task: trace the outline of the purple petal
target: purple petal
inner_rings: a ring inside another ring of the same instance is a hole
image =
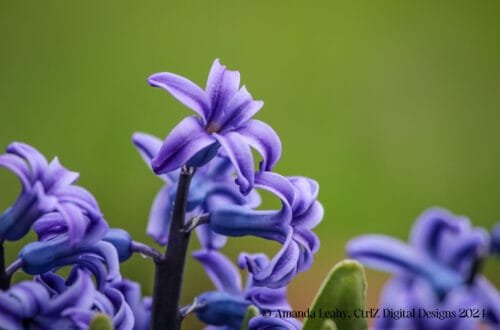
[[[178,75],[170,73],[158,73],[149,77],[148,81],[151,86],[162,88],[168,92],[179,101],[186,106],[200,115],[205,125],[206,123],[206,118],[209,116],[210,102],[205,93],[198,85],[187,79]]]
[[[296,177],[288,177],[288,178],[296,190],[296,197],[292,207],[294,211],[294,214],[301,214],[307,211],[315,201],[317,199],[319,191],[319,185],[316,181],[306,177]]]
[[[116,330],[132,330],[134,325],[134,316],[132,311],[127,303],[124,298],[121,292],[115,289],[111,288],[106,288],[105,293],[106,297],[110,300],[113,305],[114,310],[113,319],[113,323]]]
[[[302,325],[298,320],[291,318],[266,317],[261,316],[258,316],[251,319],[249,323],[249,330],[273,330],[280,329],[297,330],[301,329]]]
[[[245,207],[234,205],[229,205],[217,209],[212,212],[210,218],[210,228],[215,232],[225,236],[238,237],[250,235],[272,240],[282,243],[286,240],[286,236],[289,230],[290,216],[289,210],[285,207],[284,211],[262,210],[253,210]]]
[[[316,201],[312,205],[307,211],[307,212],[297,215],[295,213],[292,221],[292,225],[295,227],[298,227],[310,229],[316,227],[323,218],[324,214],[324,210],[322,204]]]
[[[288,236],[281,249],[267,265],[257,265],[258,259],[262,259],[259,255],[255,256],[250,255],[246,256],[247,262],[247,267],[252,274],[252,281],[257,286],[264,286],[270,288],[278,288],[286,286],[296,274],[300,255],[300,249],[298,245],[292,238],[292,231],[290,231]]]
[[[172,130],[165,140],[159,152],[153,159],[151,164],[156,174],[166,173],[182,167],[186,163],[199,152],[213,144],[215,140],[212,136],[208,135],[201,124],[198,118],[192,116],[184,119]]]
[[[247,290],[246,294],[246,298],[248,299],[256,306],[260,309],[274,310],[278,309],[283,310],[289,310],[290,306],[286,298],[286,288],[273,289],[265,287],[252,287]]]
[[[199,225],[195,230],[201,245],[203,249],[212,250],[219,250],[224,246],[227,241],[227,237],[216,233],[211,230],[209,225]]]
[[[235,168],[238,176],[237,183],[240,187],[240,191],[244,194],[248,194],[253,187],[255,174],[254,171],[253,156],[249,146],[241,135],[236,132],[229,132],[224,135],[222,135],[215,133],[213,134],[217,140],[225,150],[227,152],[228,156]]]
[[[150,166],[151,160],[156,156],[160,149],[163,142],[158,138],[150,134],[137,132],[132,135],[132,141],[135,146],[139,152],[141,156],[146,163],[146,164]]]
[[[51,162],[45,171],[43,172],[41,180],[44,186],[46,191],[51,193],[55,193],[61,188],[69,185],[75,183],[79,176],[79,173],[70,171],[61,165],[58,158],[56,156]]]
[[[0,166],[5,168],[9,170],[15,174],[19,179],[24,189],[30,186],[31,175],[29,167],[23,159],[15,155],[5,154],[0,156]]]
[[[500,295],[498,291],[485,277],[479,276],[475,281],[474,289],[476,292],[476,294],[480,300],[480,307],[488,309],[489,318],[495,321],[496,326],[500,326]]]
[[[411,244],[421,251],[426,252],[429,256],[433,257],[437,256],[440,241],[443,235],[448,232],[457,233],[460,227],[459,222],[455,220],[455,216],[446,210],[438,208],[430,208],[420,215],[412,229],[410,240]]]
[[[221,131],[228,131],[240,127],[248,121],[252,117],[263,107],[264,103],[263,101],[254,101],[244,85],[233,97],[228,103],[226,107],[224,118],[220,122]]]
[[[400,241],[392,238],[380,235],[364,235],[350,241],[347,246],[347,252],[349,256],[373,268],[387,271],[398,274],[404,274],[424,277],[432,284],[437,291],[443,293],[463,283],[463,280],[458,273],[452,271],[434,262],[423,254],[419,253]]]
[[[217,58],[213,63],[208,78],[206,88],[206,94],[209,100],[211,111],[206,118],[207,118],[207,123],[213,122],[221,121],[223,115],[227,104],[238,90],[240,82],[240,72],[227,70],[226,66],[220,64],[219,60]]]
[[[247,122],[244,126],[238,128],[238,132],[244,137],[245,141],[258,151],[263,159],[261,163],[261,170],[270,171],[281,157],[281,142],[278,135],[276,133],[270,126],[263,122],[258,120],[252,119]]]
[[[241,278],[240,274],[238,270],[231,261],[230,261],[223,255],[215,251],[201,250],[193,253],[193,257],[200,262],[217,289],[217,290],[227,292],[233,294],[241,294],[242,289]]]
[[[90,274],[82,270],[78,270],[77,273],[76,279],[64,292],[52,299],[47,307],[46,314],[58,314],[65,309],[69,307],[74,307],[86,309],[90,309],[94,296],[94,286]]]
[[[282,200],[281,201],[289,207],[293,204],[295,197],[295,190],[293,186],[288,179],[276,173],[270,172],[260,172],[256,174],[255,183],[256,187],[266,190],[272,193]]]
[[[160,190],[156,196],[153,203],[150,213],[147,228],[147,234],[153,238],[157,243],[163,246],[167,244],[168,237],[169,233],[171,216],[173,201],[170,196],[170,190],[168,186],[163,186]]]
[[[32,179],[39,179],[46,168],[48,166],[47,161],[43,155],[39,151],[27,144],[22,143],[18,142],[13,142],[6,149],[8,153],[14,154],[26,160],[30,167],[33,174]]]

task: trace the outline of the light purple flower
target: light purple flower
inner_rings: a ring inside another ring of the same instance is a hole
[[[7,240],[15,241],[23,237],[29,230],[34,222],[45,213],[56,211],[61,213],[66,223],[71,244],[75,244],[82,239],[86,221],[77,221],[85,216],[100,217],[101,213],[95,199],[87,190],[74,184],[78,177],[78,173],[69,171],[60,164],[56,157],[49,164],[46,159],[38,150],[24,143],[14,142],[7,147],[7,153],[0,156],[0,165],[12,171],[19,179],[23,188],[16,202],[0,216],[0,241]],[[83,215],[79,217],[71,216],[75,211],[75,205]]]
[[[151,307],[151,297],[142,297],[141,289],[139,284],[135,282],[126,279],[112,284],[111,283],[111,287],[121,292],[125,300],[129,306],[133,313],[134,317],[134,325],[133,330],[146,330],[150,329]]]
[[[208,164],[199,168],[191,181],[191,188],[188,195],[187,208],[188,214],[187,218],[209,212],[220,205],[229,204],[245,205],[249,207],[257,207],[260,203],[260,198],[257,192],[253,191],[246,196],[241,194],[234,183],[233,176],[234,168],[228,159],[217,155],[214,160]],[[158,244],[163,245],[167,244],[171,218],[179,174],[177,170],[159,176],[165,182],[165,186],[161,188],[154,200],[150,213],[147,230],[147,234],[155,239]],[[144,133],[134,133],[133,142],[146,163],[150,166],[151,160],[158,152],[161,146],[161,141],[155,137]],[[213,232],[204,224],[195,229],[204,248],[215,249],[222,247],[226,243],[226,238]]]
[[[153,169],[157,174],[166,173],[177,169],[186,164],[197,167],[203,165],[212,159],[220,146],[224,149],[235,168],[238,175],[238,183],[242,192],[246,194],[252,189],[254,181],[254,164],[251,147],[261,154],[262,158],[261,169],[269,171],[279,159],[281,154],[281,143],[279,138],[272,128],[259,120],[251,119],[260,109],[263,105],[263,101],[254,101],[244,85],[241,89],[239,72],[229,70],[215,59],[210,72],[205,90],[186,78],[170,73],[157,73],[148,78],[150,85],[164,89],[187,107],[196,112],[198,116],[190,116],[181,121],[170,133],[165,140],[159,152],[154,158],[152,162]]]
[[[230,205],[217,208],[210,214],[210,226],[212,230],[220,234],[230,236],[242,236],[251,235],[279,242],[283,245],[279,252],[270,260],[260,254],[253,255],[243,254],[240,259],[240,266],[249,270],[256,285],[277,288],[287,285],[298,272],[302,272],[310,268],[313,260],[313,256],[319,248],[319,238],[311,231],[321,220],[323,216],[323,208],[317,200],[319,186],[315,181],[304,177],[284,177],[275,173],[267,172],[261,172],[257,174],[255,183],[258,188],[268,190],[281,199],[282,205],[281,210],[254,210],[240,206]]]
[[[223,255],[216,251],[201,250],[193,253],[194,258],[198,260],[203,266],[208,275],[216,287],[217,291],[207,292],[197,297],[194,305],[187,308],[195,311],[198,318],[207,324],[212,325],[211,329],[231,329],[240,328],[242,320],[249,305],[253,305],[262,310],[279,311],[290,311],[290,306],[286,299],[286,288],[273,289],[256,286],[251,276],[249,276],[246,286],[243,288],[241,276],[237,268]],[[264,318],[259,316],[253,319],[250,324],[250,329],[261,329],[267,324],[273,324],[277,322],[282,322],[281,326],[287,329],[300,329],[300,322],[294,319],[290,319],[282,320],[274,318]],[[257,326],[252,326],[252,324],[257,324]]]
[[[405,302],[405,306],[411,306],[418,308],[424,306],[445,306],[449,305],[448,298],[460,295],[461,299],[468,302],[464,305],[473,304],[480,305],[482,309],[487,310],[489,320],[498,325],[500,320],[500,296],[494,287],[489,284],[483,277],[477,274],[480,263],[486,256],[490,248],[490,242],[488,234],[485,230],[478,228],[472,228],[467,218],[455,216],[447,211],[440,209],[430,209],[423,213],[415,224],[411,232],[409,245],[395,239],[381,235],[367,235],[356,238],[350,241],[347,246],[347,252],[349,256],[371,267],[387,271],[398,275],[397,279],[389,285],[387,295],[392,295],[403,287],[407,288],[407,292],[399,292],[398,296],[401,300],[412,299]],[[425,287],[421,283],[426,283],[427,291],[432,289],[432,293],[424,297],[411,298],[416,294],[412,291]]]

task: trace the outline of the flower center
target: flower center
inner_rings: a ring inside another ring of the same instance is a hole
[[[219,124],[213,121],[212,121],[205,127],[206,131],[210,134],[212,133],[216,133],[220,131],[221,127]]]

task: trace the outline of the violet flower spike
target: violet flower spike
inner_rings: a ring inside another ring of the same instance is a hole
[[[480,263],[490,248],[490,240],[488,234],[485,230],[472,228],[468,219],[455,216],[443,209],[430,209],[423,213],[416,222],[411,233],[409,246],[395,239],[381,235],[367,235],[356,238],[350,241],[347,246],[347,252],[349,256],[367,265],[377,269],[388,271],[398,276],[387,285],[385,296],[398,297],[400,308],[404,306],[419,308],[434,306],[446,307],[450,305],[455,298],[459,297],[465,306],[476,305],[483,309],[487,310],[487,321],[498,326],[500,321],[500,296],[496,289],[482,276],[478,274]],[[443,321],[437,329],[448,329]],[[382,304],[390,304],[388,299],[383,299]],[[428,293],[422,297],[423,287]],[[415,296],[415,291],[420,291],[419,296]],[[404,287],[407,291],[401,291]]]
[[[212,65],[205,90],[186,78],[170,73],[158,73],[151,76],[148,81],[151,86],[164,89],[186,106],[196,112],[199,116],[191,116],[184,119],[172,130],[163,143],[159,152],[152,161],[153,170],[158,174],[167,173],[177,169],[186,164],[195,167],[202,166],[212,159],[220,147],[226,151],[237,172],[237,182],[242,193],[246,194],[250,192],[254,183],[254,164],[251,147],[262,155],[261,170],[270,171],[281,156],[281,143],[279,138],[272,128],[263,122],[252,118],[260,109],[263,105],[263,101],[254,101],[244,85],[241,89],[239,72],[227,70],[217,59]]]
[[[311,230],[322,220],[324,211],[317,199],[319,187],[315,181],[304,177],[284,177],[275,173],[267,172],[259,172],[256,177],[256,187],[270,191],[281,199],[282,206],[281,210],[255,210],[233,205],[221,207],[212,212],[210,218],[210,226],[213,231],[228,236],[243,236],[250,235],[276,241],[282,244],[282,249],[270,260],[260,255],[241,254],[239,266],[247,269],[252,273],[254,284],[271,288],[278,288],[287,285],[297,273],[305,271],[311,267],[314,254],[319,250],[319,239]]]
[[[273,289],[256,286],[251,277],[248,278],[247,285],[243,289],[241,277],[236,267],[223,255],[216,251],[201,250],[193,253],[194,258],[202,264],[218,291],[205,292],[196,298],[194,305],[186,307],[183,311],[194,311],[199,319],[205,323],[211,325],[211,329],[235,329],[240,327],[247,308],[251,304],[260,309],[274,311],[278,310],[287,311],[291,309],[286,299],[286,288]],[[269,325],[275,325],[275,328],[300,329],[301,323],[294,319],[265,318],[260,316],[250,320],[250,329],[261,329]]]
[[[210,163],[197,169],[196,175],[192,178],[187,205],[187,219],[211,211],[221,205],[230,203],[254,208],[258,206],[262,200],[256,191],[252,191],[246,196],[242,195],[234,183],[233,176],[234,168],[228,158],[217,156]],[[176,170],[159,176],[165,182],[165,186],[161,188],[154,200],[150,213],[147,229],[147,234],[155,239],[158,244],[163,245],[167,244],[173,207],[179,176]],[[161,146],[161,140],[151,135],[143,133],[134,133],[133,142],[145,162],[150,166],[152,160],[158,152]],[[218,249],[225,245],[226,238],[213,232],[205,224],[196,228],[196,232],[203,247],[211,249]]]

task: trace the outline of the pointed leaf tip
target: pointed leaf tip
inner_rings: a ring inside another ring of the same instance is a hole
[[[110,319],[104,314],[99,313],[93,318],[89,327],[89,330],[114,330],[113,324],[112,323]]]
[[[365,310],[365,302],[367,285],[363,266],[357,261],[347,259],[340,262],[334,266],[326,278],[317,294],[311,309],[315,316],[305,320],[303,330],[324,329],[334,329],[357,330],[368,329],[367,318],[356,318],[353,312],[357,309]],[[326,322],[324,317],[320,313],[324,314],[325,312],[329,312],[333,315],[328,319],[333,322]]]
[[[259,315],[259,311],[254,305],[250,305],[247,309],[244,319],[242,323],[241,330],[249,330],[249,323],[252,318],[257,316]]]

